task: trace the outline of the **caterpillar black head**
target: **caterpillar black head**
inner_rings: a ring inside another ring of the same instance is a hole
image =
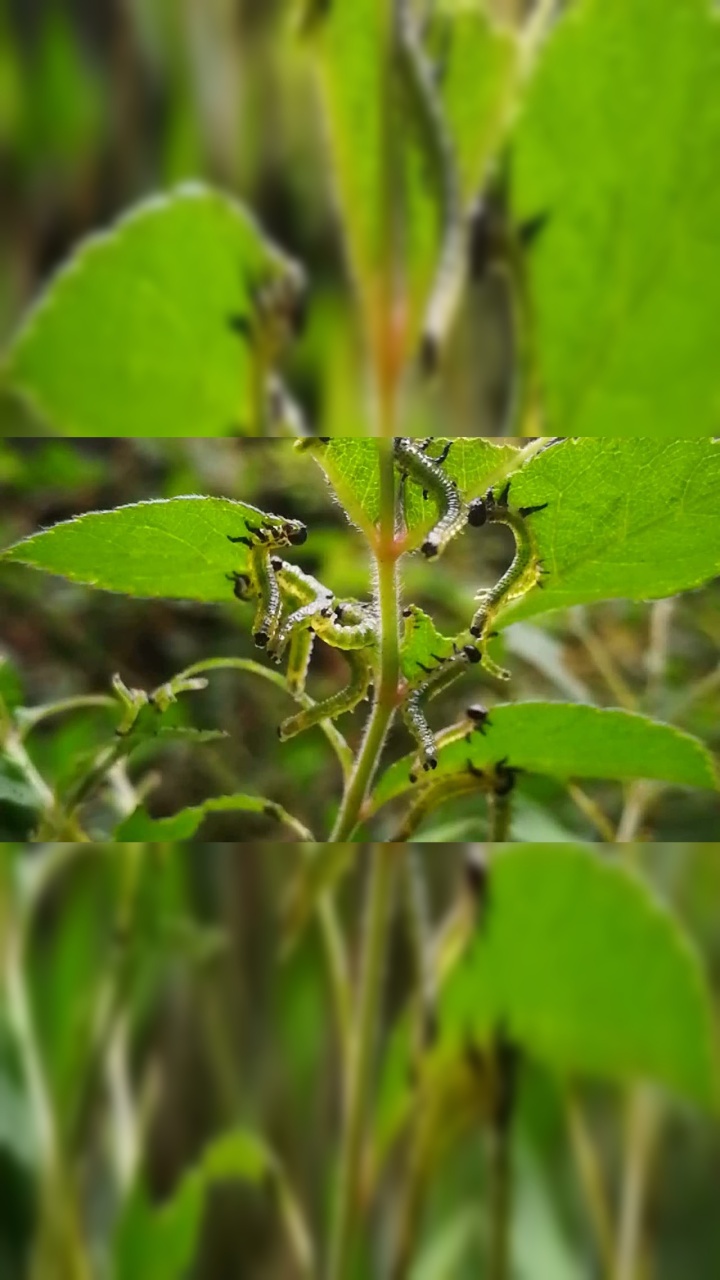
[[[472,721],[475,728],[483,735],[486,728],[489,724],[489,712],[481,705],[475,704],[470,706],[466,710],[467,718]]]
[[[475,665],[481,661],[481,655],[478,649],[472,645],[466,645],[463,649],[466,658],[471,665]]]
[[[307,539],[307,527],[299,521],[288,521],[282,526],[282,530],[289,543],[293,545],[301,545],[305,543]]]
[[[467,516],[468,524],[473,527],[482,527],[487,523],[488,517],[488,506],[485,498],[477,498],[469,504]]]

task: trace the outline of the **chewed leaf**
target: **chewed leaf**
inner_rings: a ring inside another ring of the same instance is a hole
[[[171,499],[147,501],[102,512],[88,513],[20,541],[0,554],[0,560],[22,563],[91,586],[135,596],[215,602],[233,600],[232,574],[245,569],[249,550],[244,543],[229,540],[254,535],[253,530],[262,529],[277,547],[303,539],[304,525],[262,512],[247,504],[217,497],[187,496]]]
[[[711,439],[593,438],[566,439],[536,454],[511,480],[510,501],[515,509],[547,504],[545,509],[528,517],[543,570],[542,588],[505,607],[499,618],[500,625],[554,609],[615,598],[642,600],[666,597],[701,585],[720,573],[720,441]]]
[[[170,817],[153,819],[143,806],[139,806],[115,831],[114,840],[120,842],[147,841],[179,841],[191,839],[196,835],[207,815],[218,813],[248,813],[263,816],[275,823],[288,826],[302,839],[313,840],[312,833],[305,829],[276,803],[256,796],[235,794],[211,798],[198,805],[186,808]]]
[[[411,687],[426,682],[429,671],[437,668],[438,664],[451,656],[453,652],[453,640],[442,635],[436,628],[432,619],[416,606],[409,606],[404,615],[404,634],[401,644],[400,658],[402,674]]]
[[[260,297],[300,284],[299,269],[265,238],[249,214],[232,199],[195,184],[137,206],[107,233],[87,239],[51,283],[17,335],[7,355],[4,371],[7,385],[27,398],[54,432],[78,436],[214,436],[258,433],[256,370],[258,355],[248,329],[261,321],[258,310]]]
[[[505,760],[514,768],[559,778],[654,779],[671,784],[718,790],[720,783],[717,768],[708,750],[694,737],[674,727],[628,711],[560,703],[531,702],[495,706],[480,732],[474,731],[470,723],[459,725],[456,735],[439,746],[434,783],[444,775],[460,774],[469,769],[481,770]],[[410,788],[409,777],[414,758],[410,755],[392,765],[382,777],[372,799],[374,810]]]

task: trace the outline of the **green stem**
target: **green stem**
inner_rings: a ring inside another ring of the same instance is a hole
[[[363,744],[357,757],[330,839],[335,842],[348,841],[357,825],[362,807],[377,767],[386,735],[396,710],[399,673],[399,649],[398,628],[399,594],[397,570],[398,551],[395,540],[395,471],[392,440],[380,439],[377,443],[380,478],[380,523],[376,546],[378,604],[380,620],[379,680],[374,703]]]
[[[519,1061],[517,1049],[509,1042],[499,1037],[495,1047],[495,1059],[497,1095],[491,1133],[489,1190],[490,1206],[488,1280],[510,1280],[513,1184],[512,1157],[512,1143],[513,1123],[516,1107]]]
[[[510,1133],[508,1127],[497,1127],[492,1133],[492,1143],[490,1181],[490,1232],[488,1280],[509,1280],[510,1272],[511,1185],[510,1150]]]
[[[489,812],[489,842],[493,844],[506,842],[510,837],[512,811],[511,794],[500,796],[491,793],[488,798]]]
[[[90,1280],[90,1268],[84,1247],[71,1185],[70,1170],[66,1167],[57,1129],[50,1090],[46,1078],[25,977],[26,926],[24,921],[17,918],[8,933],[4,952],[0,956],[9,1019],[18,1045],[34,1121],[38,1151],[38,1220],[29,1273],[32,1280],[49,1280],[50,1275],[60,1280]]]
[[[340,1157],[338,1195],[334,1217],[328,1267],[328,1280],[348,1280],[348,1269],[356,1219],[365,1116],[370,1092],[373,1059],[381,1002],[383,972],[388,939],[393,873],[400,848],[392,845],[375,845],[371,855],[370,878],[368,884],[361,969],[354,1030],[351,1047],[347,1105]]]
[[[212,671],[229,669],[242,671],[259,676],[271,683],[284,692],[288,692],[285,676],[251,659],[235,658],[218,658],[200,661],[189,667],[175,677],[175,681],[183,680]],[[352,768],[352,752],[332,721],[326,720],[318,725],[335,751],[343,772],[343,778],[348,779]],[[316,703],[305,693],[294,698],[305,709],[312,709]]]

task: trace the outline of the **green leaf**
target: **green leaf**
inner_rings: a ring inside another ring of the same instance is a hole
[[[441,996],[439,1018],[444,1037],[466,1046],[468,1038],[488,1045],[499,1029],[537,1058],[565,1074],[581,1072],[617,1080],[645,1078],[657,1081],[707,1107],[716,1108],[720,1099],[718,1068],[711,1001],[698,958],[673,918],[640,879],[585,848],[527,845],[495,853],[491,869],[489,908],[463,960],[454,970]]]
[[[24,324],[9,351],[4,372],[10,387],[24,396],[56,432],[74,436],[214,436],[257,433],[257,359],[246,337],[232,329],[233,318],[254,318],[257,288],[294,276],[297,270],[262,234],[247,212],[231,199],[198,185],[188,185],[161,199],[153,199],[134,209],[108,233],[88,239],[59,273]]]
[[[0,811],[5,804],[33,812],[38,811],[43,807],[43,797],[40,796],[32,782],[17,762],[7,756],[0,749]]]
[[[528,518],[547,575],[542,578],[543,590],[535,589],[499,614],[500,625],[558,608],[616,598],[639,600],[661,598],[700,586],[720,572],[720,441],[709,438],[656,441],[651,438],[567,439],[537,454],[512,480],[510,502],[513,507],[548,503],[547,509]]]
[[[94,587],[136,596],[213,602],[233,600],[233,586],[227,575],[247,567],[248,551],[244,545],[231,543],[228,538],[247,534],[247,522],[279,530],[286,521],[248,505],[217,497],[187,496],[164,500],[147,501],[102,512],[88,513],[22,540],[0,554],[0,560],[19,562]]]
[[[380,514],[380,500],[376,441],[369,439],[338,438],[328,441],[302,441],[301,450],[311,452],[324,471],[351,519],[367,534],[373,533]],[[449,478],[455,479],[464,498],[471,499],[484,493],[488,487],[506,476],[519,456],[519,451],[514,445],[496,444],[485,438],[454,438],[443,471]],[[410,482],[405,486],[404,505],[406,523],[409,530],[408,550],[419,546],[425,533],[437,519],[438,509],[432,496],[425,499],[419,486]],[[448,441],[437,437],[432,452],[436,456]]]
[[[316,60],[351,268],[371,324],[380,304],[378,285],[387,253],[384,191],[386,162],[384,109],[387,101],[387,79],[391,42],[391,7],[386,0],[355,0],[332,5],[314,35]]]
[[[438,659],[445,660],[451,656],[453,651],[453,640],[440,634],[432,619],[414,604],[404,611],[405,628],[400,650],[401,673],[410,686],[421,684],[427,679],[427,669],[433,670],[438,664]]]
[[[471,763],[474,769],[484,769],[505,760],[514,768],[564,779],[587,778],[626,780],[645,778],[672,784],[714,790],[720,786],[718,771],[709,752],[698,739],[674,727],[633,712],[575,704],[530,702],[521,704],[505,704],[493,708],[483,734],[475,730],[467,741],[470,724],[460,725],[456,739],[439,746],[437,770],[432,775],[433,784],[440,776],[463,773]],[[412,788],[408,778],[414,757],[410,755],[392,765],[381,778],[373,797],[373,810]]]
[[[316,53],[350,261],[371,332],[379,330],[381,313],[387,309],[386,281],[390,254],[398,241],[402,247],[402,271],[405,286],[402,325],[395,334],[399,341],[411,344],[433,282],[447,216],[444,174],[438,171],[437,140],[428,140],[425,113],[419,105],[412,74],[404,74],[403,60],[393,46],[391,0],[356,0],[330,5],[316,25]],[[446,111],[448,131],[457,150],[461,198],[468,202],[474,195],[507,124],[515,87],[517,48],[511,34],[494,29],[477,6],[439,15],[435,37],[440,46],[442,73],[437,112]]]
[[[482,186],[489,163],[503,138],[515,100],[519,73],[518,42],[512,30],[494,25],[483,10],[480,0],[458,4],[456,0],[441,0],[433,17],[431,44],[437,51],[439,66],[439,92],[456,153],[461,190],[466,205],[470,206]]]
[[[710,0],[581,0],[557,26],[544,51],[516,135],[512,176],[514,216],[520,224],[541,214],[548,218],[530,253],[529,273],[540,380],[549,430],[588,435],[704,435],[717,428],[720,391],[717,337],[720,326],[720,185],[717,181],[717,158],[720,153],[720,21]]]
[[[210,1145],[198,1166],[186,1175],[169,1201],[159,1208],[153,1208],[143,1183],[138,1186],[126,1206],[116,1237],[113,1274],[114,1280],[180,1280],[192,1262],[199,1237],[205,1203],[209,1192],[214,1185],[234,1179],[258,1187],[274,1177],[277,1167],[275,1159],[262,1140],[251,1133],[240,1130],[225,1135]]]
[[[151,818],[144,806],[139,806],[115,831],[114,838],[116,842],[153,841],[180,841],[190,839],[194,837],[208,814],[238,812],[260,814],[277,823],[287,825],[302,839],[313,840],[312,834],[274,802],[259,797],[241,794],[212,797],[198,805],[186,808],[170,817],[157,819]]]

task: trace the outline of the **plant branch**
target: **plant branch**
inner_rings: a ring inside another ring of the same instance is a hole
[[[251,659],[235,658],[217,658],[197,662],[175,677],[175,681],[189,679],[206,672],[226,669],[237,670],[260,676],[287,694],[287,682],[283,675]],[[349,777],[352,767],[352,753],[345,740],[331,721],[323,720],[318,727],[322,730],[336,754],[342,769],[344,780]],[[307,695],[303,694],[294,699],[305,709],[311,709],[316,703]]]
[[[399,671],[399,650],[398,627],[399,597],[397,566],[399,550],[395,537],[395,469],[392,440],[380,439],[377,443],[380,478],[380,522],[375,549],[377,568],[377,593],[380,622],[379,678],[372,710],[364,740],[354,766],[330,840],[337,842],[349,839],[356,828],[365,799],[377,767],[385,738],[397,707]]]
[[[643,1233],[643,1216],[646,1199],[648,1174],[658,1130],[659,1109],[656,1097],[647,1088],[636,1087],[630,1093],[627,1106],[626,1141],[615,1280],[635,1280],[638,1273]]]
[[[364,1125],[370,1091],[373,1059],[380,1011],[385,957],[387,946],[394,870],[398,856],[405,852],[401,846],[375,845],[372,850],[366,902],[360,980],[351,1048],[348,1095],[340,1157],[339,1179],[328,1267],[328,1280],[346,1280],[356,1219]]]
[[[570,1139],[573,1153],[593,1229],[604,1274],[610,1279],[614,1273],[614,1236],[611,1214],[598,1153],[579,1102],[569,1093],[566,1103],[566,1114]]]

